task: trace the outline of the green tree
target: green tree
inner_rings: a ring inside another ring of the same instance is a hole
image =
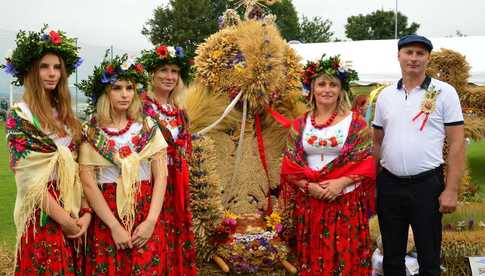
[[[154,44],[164,43],[170,45],[182,46],[187,51],[193,53],[198,44],[211,34],[217,31],[217,17],[222,14],[227,7],[226,0],[170,0],[169,5],[160,6],[155,9],[152,18],[148,20],[142,30],[142,34],[148,37],[150,41]]]
[[[345,33],[347,37],[353,40],[367,40],[390,39],[395,38],[395,11],[390,11],[378,10],[366,15],[360,14],[356,16],[351,16],[347,18],[347,23],[345,26]],[[420,25],[414,22],[408,26],[408,17],[399,12],[397,14],[398,21],[397,28],[398,33],[397,34],[399,38],[405,35],[416,33]]]
[[[310,19],[303,15],[299,24],[299,31],[298,40],[304,43],[310,43],[327,42],[331,41],[334,34],[330,29],[332,25],[331,21],[327,19],[324,20],[322,17],[314,17]]]
[[[153,17],[149,19],[143,27],[142,32],[153,44],[165,43],[171,45],[182,46],[189,52],[194,52],[198,44],[204,41],[204,39],[217,31],[217,18],[222,15],[227,8],[232,8],[231,2],[224,0],[171,0],[167,5],[159,6],[154,10]],[[269,7],[268,11],[276,15],[277,19],[276,22],[283,36],[289,40],[297,38],[298,34],[298,17],[291,0],[282,0],[282,1]]]
[[[269,7],[270,12],[276,16],[276,22],[282,36],[287,40],[291,40],[298,39],[299,31],[298,15],[293,4],[291,0],[283,0]]]

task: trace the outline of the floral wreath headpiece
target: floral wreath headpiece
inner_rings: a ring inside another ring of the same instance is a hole
[[[83,59],[79,57],[79,48],[76,44],[76,39],[67,37],[65,33],[61,31],[54,31],[46,32],[48,25],[44,25],[40,32],[26,31],[21,30],[17,33],[16,40],[16,48],[5,58],[6,64],[0,64],[0,68],[4,68],[5,72],[11,75],[15,78],[11,83],[18,86],[23,85],[25,77],[31,67],[33,62],[41,58],[45,53],[53,53],[58,55],[63,59],[68,76],[74,72],[76,68],[82,64]]]
[[[150,50],[142,50],[141,55],[137,60],[137,62],[143,64],[144,68],[151,74],[161,66],[168,64],[173,64],[179,66],[180,72],[181,77],[184,82],[189,80],[191,67],[193,61],[187,56],[182,48],[178,46],[176,47],[169,46],[162,44]]]
[[[319,61],[309,61],[304,68],[302,75],[302,82],[305,90],[310,91],[311,89],[311,84],[312,80],[316,79],[319,75],[324,74],[335,77],[340,80],[343,91],[349,92],[349,86],[350,82],[358,80],[358,73],[354,70],[350,68],[350,63],[341,60],[339,55],[327,57],[326,59],[324,54]]]
[[[146,89],[148,82],[148,77],[144,69],[142,64],[133,62],[133,59],[129,58],[127,54],[120,56],[114,56],[112,59],[107,57],[111,51],[107,50],[103,60],[99,66],[95,66],[93,73],[87,80],[82,80],[77,86],[88,98],[89,108],[88,113],[92,113],[95,109],[96,103],[100,96],[104,93],[106,88],[119,80],[131,80],[137,85],[136,89],[138,93]]]

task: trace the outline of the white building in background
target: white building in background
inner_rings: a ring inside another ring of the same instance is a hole
[[[364,41],[354,41],[301,44],[293,43],[289,45],[302,57],[303,61],[319,59],[323,53],[330,55],[335,55],[340,54],[342,59],[351,61],[353,69],[358,71],[361,84],[378,83],[391,83],[397,81],[401,75],[399,64],[397,60],[397,40],[366,40]],[[456,51],[464,55],[471,67],[469,81],[479,85],[485,85],[485,36],[471,36],[467,37],[435,38],[430,38],[434,46],[434,50],[438,50],[444,48]]]

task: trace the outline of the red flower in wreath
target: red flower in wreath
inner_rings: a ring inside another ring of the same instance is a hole
[[[168,50],[166,46],[164,45],[160,45],[156,50],[156,52],[159,56],[160,58],[164,59],[168,57]]]
[[[331,65],[333,69],[337,70],[338,68],[339,70],[340,64],[339,65],[340,61],[339,60],[335,60],[335,62]]]
[[[52,30],[49,34],[50,39],[52,43],[56,45],[60,45],[62,42],[62,38],[58,32],[53,31]]]
[[[125,158],[130,155],[131,155],[132,152],[130,147],[127,145],[122,147],[119,150],[119,154],[121,158]]]
[[[144,69],[142,64],[139,63],[135,65],[135,69],[138,73],[142,73],[143,72],[143,68]]]
[[[143,65],[140,64],[142,63],[137,63],[135,66],[135,70],[139,73],[141,73],[139,74],[143,73]]]
[[[112,74],[114,70],[112,66],[110,65],[106,67],[105,72],[111,75]]]

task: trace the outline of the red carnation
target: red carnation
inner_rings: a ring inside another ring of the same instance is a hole
[[[51,42],[55,44],[56,45],[60,45],[62,42],[62,38],[59,34],[58,32],[53,31],[52,30],[49,34]]]
[[[126,145],[127,146],[124,146],[119,149],[119,153],[120,157],[125,158],[131,154],[132,152],[130,147]]]
[[[156,52],[159,56],[160,58],[164,59],[168,57],[168,50],[166,46],[164,45],[160,45],[156,50]]]
[[[142,73],[143,72],[143,68],[144,69],[142,64],[139,63],[135,65],[135,69],[138,73]]]
[[[107,66],[105,70],[106,72],[107,73],[111,75],[112,74],[114,70],[112,66],[110,65],[108,66]]]

